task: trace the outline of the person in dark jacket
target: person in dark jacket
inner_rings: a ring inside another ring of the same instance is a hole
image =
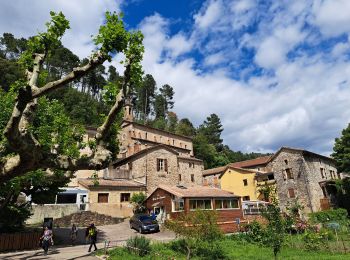
[[[92,252],[91,251],[92,246],[94,246],[96,252],[97,248],[96,246],[97,236],[97,230],[93,223],[89,226],[88,233],[88,237],[90,241],[90,246],[88,252]]]

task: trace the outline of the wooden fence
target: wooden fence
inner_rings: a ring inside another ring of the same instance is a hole
[[[0,234],[0,252],[5,251],[19,250],[28,249],[34,249],[39,247],[39,239],[42,233],[38,232],[32,232],[30,233],[6,233]]]

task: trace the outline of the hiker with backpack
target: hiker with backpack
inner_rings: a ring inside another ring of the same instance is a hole
[[[93,223],[91,224],[90,225],[88,231],[88,237],[90,241],[90,246],[88,252],[92,252],[91,251],[92,246],[94,246],[96,252],[97,248],[96,246],[97,236],[97,230]]]

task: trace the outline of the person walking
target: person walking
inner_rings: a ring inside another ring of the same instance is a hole
[[[41,238],[42,242],[42,247],[44,250],[44,255],[47,255],[48,251],[49,248],[53,240],[52,239],[52,231],[46,226],[45,225],[44,232]]]
[[[74,246],[76,242],[78,231],[76,226],[74,225],[76,224],[73,224],[71,230],[70,237],[71,235],[71,244]]]
[[[93,250],[96,251],[97,249],[96,245],[97,237],[97,230],[93,223],[89,226],[88,235],[89,240],[90,238],[90,246],[88,252],[92,252],[91,251],[92,246],[94,246],[95,249]]]

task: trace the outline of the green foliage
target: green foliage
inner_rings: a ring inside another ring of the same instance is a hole
[[[310,221],[313,223],[321,223],[323,224],[331,222],[337,222],[342,225],[345,225],[349,223],[348,215],[347,210],[342,208],[337,208],[339,209],[332,209],[324,211],[314,212],[316,213],[310,213]]]
[[[245,226],[246,232],[246,240],[249,242],[253,242],[263,244],[265,241],[266,237],[266,233],[262,226],[259,222],[253,221],[252,223],[248,224]]]
[[[280,252],[284,242],[285,238],[285,232],[286,224],[281,214],[280,208],[275,204],[272,203],[267,205],[266,210],[264,210],[262,214],[264,218],[266,218],[268,222],[268,224],[265,230],[266,237],[265,242],[266,245],[272,248],[275,259],[277,259],[277,256]]]
[[[70,28],[69,25],[69,21],[65,17],[61,11],[57,14],[51,10],[50,14],[51,18],[50,22],[46,22],[47,31],[39,33],[38,35],[33,37],[29,39],[27,44],[27,48],[22,54],[19,60],[20,64],[25,68],[31,71],[34,65],[33,60],[33,54],[39,53],[42,54],[46,54],[61,45],[60,40],[66,30]]]
[[[333,238],[334,238],[331,233],[331,232],[324,229],[319,232],[315,232],[311,230],[306,231],[303,235],[303,239],[304,245],[307,250],[314,251],[319,250],[327,246],[327,241]]]
[[[336,164],[338,172],[341,172],[350,173],[350,124],[348,124],[347,128],[343,129],[342,132],[341,137],[335,139],[335,143],[333,148],[334,152],[331,156],[336,160]]]
[[[151,249],[150,243],[150,239],[146,238],[143,236],[134,236],[136,237],[129,238],[126,243],[127,250],[131,253],[138,255],[142,257],[150,253]]]
[[[103,54],[107,55],[114,54],[118,52],[123,52],[127,48],[129,37],[129,33],[125,30],[123,21],[122,20],[122,13],[118,16],[115,12],[113,13],[107,11],[105,14],[106,21],[104,25],[100,26],[98,35],[95,36],[93,40],[96,46],[100,46],[100,50]]]
[[[185,214],[181,214],[177,219],[168,221],[165,223],[166,227],[174,232],[178,236],[182,237],[184,239],[182,241],[178,242],[177,246],[181,246],[183,252],[187,252],[187,260],[192,255],[202,256],[207,256],[214,257],[215,255],[220,256],[224,254],[221,250],[221,247],[213,245],[215,241],[218,241],[223,238],[222,233],[217,224],[217,216],[216,212],[210,211],[198,210]]]
[[[141,213],[145,212],[146,208],[144,205],[143,205],[147,197],[145,193],[141,192],[137,192],[139,193],[133,193],[133,194],[130,199],[131,203],[133,203],[134,207],[134,212],[137,213]]]

